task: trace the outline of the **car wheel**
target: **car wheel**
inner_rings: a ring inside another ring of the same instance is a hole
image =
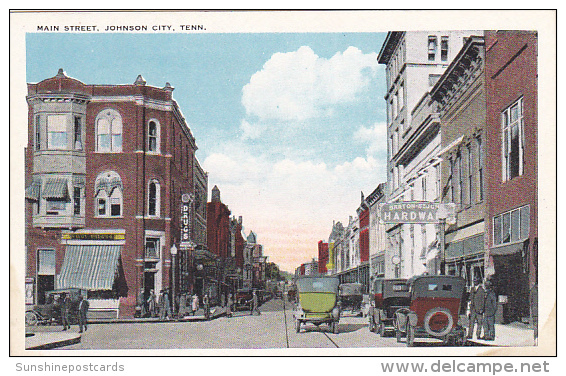
[[[408,347],[413,347],[414,345],[415,333],[415,329],[412,325],[408,324],[407,326],[406,343]]]
[[[30,326],[34,326],[37,325],[38,321],[39,321],[37,315],[33,312],[26,312],[25,317],[25,321],[26,325]]]
[[[374,320],[373,315],[369,314],[368,317],[368,324],[369,322],[368,328],[370,332],[374,332],[375,330],[375,324]]]

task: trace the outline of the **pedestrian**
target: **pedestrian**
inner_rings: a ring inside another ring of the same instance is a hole
[[[467,338],[471,339],[473,337],[474,327],[476,325],[476,336],[478,339],[481,337],[481,333],[483,324],[484,302],[485,298],[485,290],[481,282],[481,278],[475,276],[474,281],[474,285],[470,288],[469,303],[470,308],[468,330],[467,334]]]
[[[250,314],[252,315],[257,312],[258,315],[260,315],[258,297],[255,289],[252,294],[252,301],[251,310]]]
[[[147,314],[146,304],[147,302],[145,298],[145,293],[143,288],[141,288],[138,295],[137,299],[136,314],[140,317],[145,317]]]
[[[69,321],[69,314],[71,303],[69,296],[65,293],[62,293],[61,296],[60,312],[61,316],[61,320],[63,327],[63,331],[65,331],[70,328]]]
[[[89,302],[81,295],[79,295],[78,298],[79,302],[78,309],[79,333],[83,333],[83,327],[85,332],[87,329],[87,315],[89,308]]]
[[[208,294],[205,294],[203,298],[204,314],[206,320],[209,320],[210,318],[210,303],[209,299]]]
[[[227,302],[226,307],[226,316],[231,318],[232,316],[232,303],[233,305],[232,298],[232,294],[228,294]]]
[[[157,315],[157,307],[158,309],[157,302],[157,297],[153,289],[151,289],[150,292],[149,296],[147,301],[149,308],[150,317],[156,317]]]
[[[194,294],[192,300],[192,312],[193,316],[195,315],[199,308],[199,299],[197,294]]]
[[[166,317],[171,318],[170,310],[169,297],[167,291],[168,290],[161,290],[160,293],[159,298],[159,302],[160,320],[165,320]]]
[[[492,287],[492,283],[489,279],[484,282],[485,292],[485,299],[483,320],[484,330],[484,339],[488,341],[493,341],[495,338],[495,317],[497,309],[497,300],[496,295]]]
[[[177,313],[178,318],[182,318],[186,315],[187,305],[187,295],[184,293],[179,296],[179,306],[178,315]]]

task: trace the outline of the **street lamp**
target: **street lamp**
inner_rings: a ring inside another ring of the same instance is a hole
[[[178,250],[175,244],[173,244],[170,249],[170,251],[172,258],[172,283],[171,281],[172,289],[172,302],[173,314],[177,313],[176,312],[176,258],[178,251]]]

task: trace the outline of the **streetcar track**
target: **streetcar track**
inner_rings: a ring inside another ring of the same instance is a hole
[[[324,331],[321,332],[326,336],[326,337],[336,348],[340,348],[338,344]]]

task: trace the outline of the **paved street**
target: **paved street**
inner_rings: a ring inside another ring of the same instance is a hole
[[[296,333],[290,303],[277,298],[264,304],[261,308],[262,313],[258,316],[250,316],[248,312],[236,312],[233,318],[221,317],[211,321],[189,322],[125,323],[99,324],[91,324],[87,332],[83,334],[81,343],[61,348],[74,350],[91,349],[245,349],[297,348],[394,347],[405,346],[404,342],[399,344],[394,337],[382,338],[378,335],[369,332],[366,318],[349,316],[341,318],[337,334],[331,333],[327,326],[303,326],[300,333]],[[61,330],[57,327],[39,327],[35,330]],[[76,330],[75,325],[71,330]]]

